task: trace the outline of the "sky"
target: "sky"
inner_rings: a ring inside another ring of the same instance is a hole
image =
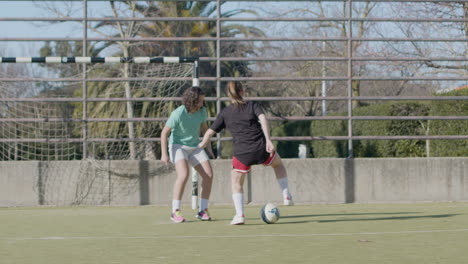
[[[68,22],[53,24],[39,22],[0,21],[0,38],[44,37],[79,37],[83,34],[79,27],[79,22]],[[50,17],[45,11],[35,4],[29,1],[0,1],[0,17],[10,18],[11,17]],[[43,42],[9,42],[5,41],[0,43],[0,50],[8,56],[38,56],[37,54],[38,46],[42,46]],[[70,14],[74,17],[82,17],[82,12],[81,3],[73,3],[72,7],[76,7],[75,14]],[[92,6],[102,5],[105,3],[93,3]]]
[[[67,22],[50,24],[45,22],[38,22],[0,21],[0,38],[45,37],[82,37],[82,25],[78,22]],[[0,0],[0,18],[21,17],[58,17],[41,9],[41,3],[28,1],[4,1]],[[0,41],[0,53],[9,55],[1,55],[4,56],[37,56],[38,48],[44,44],[41,42],[18,42]],[[102,2],[90,1],[88,4],[88,17],[99,17],[108,16],[112,14],[109,8],[109,2]],[[53,3],[59,8],[61,12],[66,12],[63,10],[72,10],[66,14],[72,17],[82,17],[83,6],[82,2],[57,2]],[[231,2],[222,5],[222,11],[246,7],[250,8],[254,7],[257,11],[262,12],[263,7],[266,3]],[[268,8],[273,8],[273,10],[278,10],[286,8],[284,3],[278,3],[268,2]],[[291,8],[305,6],[304,2],[289,2],[287,8]],[[262,23],[254,25],[257,27]],[[92,36],[91,32],[88,36]]]
[[[82,37],[82,26],[80,22],[67,22],[50,24],[45,22],[22,22],[16,21],[12,22],[0,21],[0,38],[42,37],[56,37],[60,38],[67,37]],[[4,1],[0,0],[0,18],[19,17],[58,17],[43,10],[39,1]],[[254,8],[257,12],[262,12],[266,9],[284,13],[284,10],[290,10],[306,6],[309,3],[301,2],[289,2],[285,3],[263,2],[230,2],[222,6],[223,11],[240,8]],[[39,56],[39,48],[45,43],[41,42],[18,42],[0,41],[0,56],[5,57],[14,57],[18,56],[29,57],[35,57]],[[88,4],[88,17],[100,17],[112,15],[109,6],[109,2],[102,2],[90,1]],[[53,3],[58,7],[60,11],[69,10],[66,14],[72,17],[83,17],[82,10],[83,4],[81,1],[67,2],[57,1]],[[282,34],[299,34],[294,30],[292,25],[290,30],[287,28],[277,34]],[[385,24],[385,29],[390,35],[396,34],[397,30],[389,30],[388,24]],[[339,8],[327,8],[333,12],[340,12]],[[253,26],[265,25],[268,23],[260,22]],[[270,36],[276,34],[269,31]],[[333,3],[324,3],[324,5],[330,5]],[[266,13],[262,13],[271,16],[273,14]],[[280,25],[276,22],[275,26]],[[313,5],[309,4],[309,8]],[[332,13],[329,17],[333,17]],[[92,36],[91,32],[88,36]],[[383,15],[388,17],[388,14]],[[100,55],[105,57],[105,54]]]

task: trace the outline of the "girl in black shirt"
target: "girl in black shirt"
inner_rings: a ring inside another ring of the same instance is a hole
[[[243,203],[243,185],[246,173],[250,171],[252,165],[261,164],[268,166],[272,166],[279,184],[282,190],[284,201],[284,205],[293,205],[292,197],[288,189],[288,180],[286,170],[279,155],[275,150],[273,143],[271,141],[268,127],[268,123],[261,107],[257,102],[248,101],[244,101],[243,97],[244,91],[240,83],[231,81],[227,85],[226,91],[230,98],[232,104],[225,108],[219,113],[214,122],[205,134],[202,141],[198,146],[204,149],[209,143],[211,138],[214,134],[226,129],[232,134],[234,149],[234,156],[232,160],[232,169],[231,173],[232,181],[232,195],[236,211],[236,214],[231,222],[232,225],[244,224],[245,222]]]

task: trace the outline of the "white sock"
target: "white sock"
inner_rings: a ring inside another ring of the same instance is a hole
[[[176,210],[180,210],[181,202],[181,200],[172,200],[172,210],[173,214]]]
[[[244,199],[243,193],[234,193],[232,196],[232,197],[234,204],[237,216],[241,216],[244,215],[244,204],[243,197]]]
[[[286,177],[282,177],[284,178],[277,179],[278,182],[280,186],[283,196],[283,198],[289,197],[290,199],[291,195],[289,192],[288,185],[288,178]]]
[[[208,208],[208,201],[210,200],[202,198],[201,197],[200,204],[200,211],[206,211],[204,210]]]

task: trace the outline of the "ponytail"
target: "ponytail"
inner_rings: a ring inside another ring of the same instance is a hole
[[[245,102],[241,94],[242,91],[243,93],[243,90],[242,86],[240,82],[229,81],[227,84],[226,88],[226,92],[230,98],[233,104],[234,104],[237,106],[243,104],[245,104]]]

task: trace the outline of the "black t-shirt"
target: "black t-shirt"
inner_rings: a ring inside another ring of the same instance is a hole
[[[232,104],[222,110],[218,115],[210,128],[218,133],[225,128],[232,134],[234,150],[234,155],[238,155],[260,150],[265,148],[266,145],[264,136],[258,116],[264,112],[258,102],[248,101],[244,104],[236,105]]]

